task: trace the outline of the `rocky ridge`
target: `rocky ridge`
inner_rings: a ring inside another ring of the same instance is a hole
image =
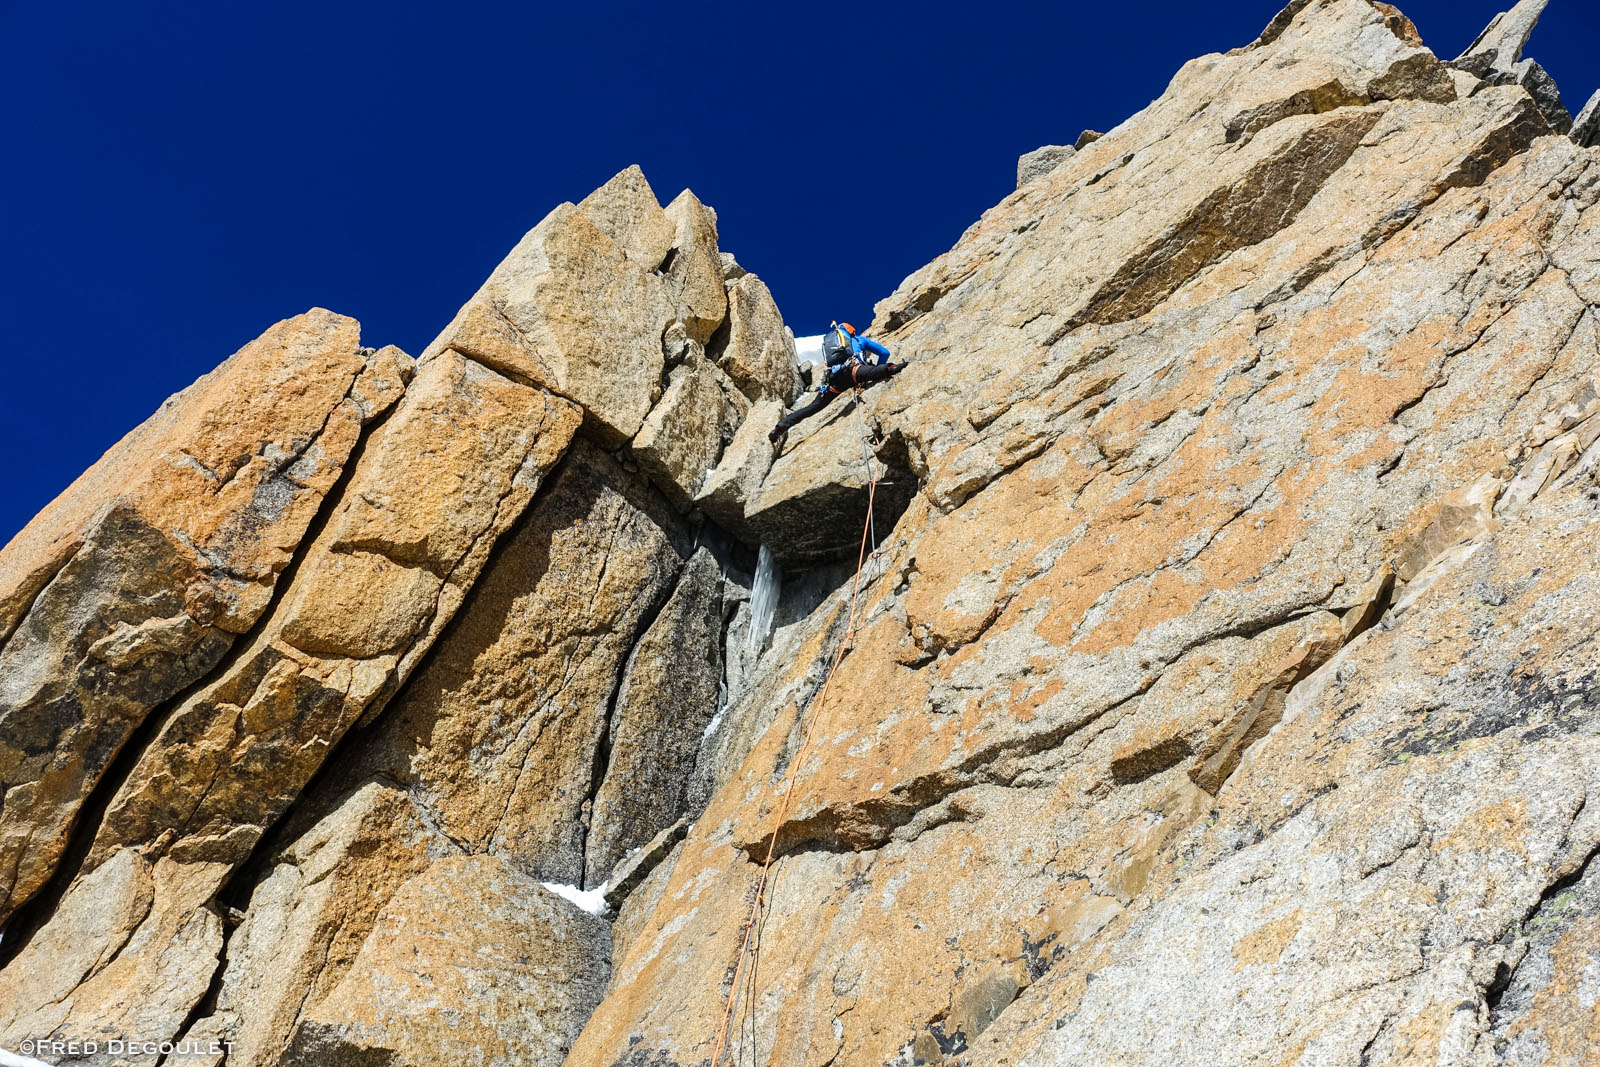
[[[710,1060],[761,855],[779,856],[730,1052],[752,1063],[1583,1063],[1600,1022],[1586,984],[1599,963],[1600,683],[1596,677],[1600,476],[1600,170],[1590,104],[1575,121],[1525,48],[1546,0],[1523,0],[1448,64],[1392,5],[1361,0],[1294,0],[1251,45],[1187,63],[1160,98],[1116,129],[1023,157],[1016,190],[877,307],[873,328],[913,369],[768,446],[766,432],[800,389],[793,341],[766,286],[718,248],[716,214],[686,191],[664,207],[636,167],[535,225],[420,357],[361,347],[357,323],[319,309],[273,327],[132,432],[0,553],[0,1048],[42,1038],[226,1043],[183,1063],[696,1065]],[[869,483],[877,479],[876,537],[857,628],[821,706],[816,700],[843,633]],[[781,573],[771,631],[751,610],[760,544]],[[176,1063],[159,1051],[47,1055],[52,1063]],[[587,915],[547,882],[606,898],[606,916]]]

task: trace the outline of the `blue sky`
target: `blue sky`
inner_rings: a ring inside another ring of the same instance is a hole
[[[1279,8],[1277,0],[1013,3],[748,4],[522,3],[39,3],[0,0],[3,236],[0,290],[6,346],[0,401],[0,541],[8,538],[131,426],[273,322],[318,304],[361,319],[366,343],[420,351],[519,236],[558,202],[578,199],[625,165],[639,162],[663,202],[687,185],[719,211],[723,246],[767,280],[797,333],[818,333],[833,316],[863,322],[904,276],[949,247],[970,222],[1012,189],[1017,154],[1116,124],[1160,93],[1183,60],[1249,42]],[[1553,72],[1574,112],[1600,83],[1600,14],[1592,0],[1554,0],[1528,51]],[[1508,0],[1425,0],[1400,4],[1440,55],[1455,56]]]

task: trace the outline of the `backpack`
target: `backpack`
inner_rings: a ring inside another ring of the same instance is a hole
[[[842,327],[835,325],[822,337],[822,350],[827,371],[831,372],[839,366],[853,359],[859,360],[859,346]]]

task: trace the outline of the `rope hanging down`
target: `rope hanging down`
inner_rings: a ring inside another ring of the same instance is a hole
[[[866,467],[870,486],[867,513],[867,525],[871,540],[870,561],[876,561],[880,555],[876,538],[873,505],[873,491],[878,481],[874,464],[874,449],[883,442],[877,436],[876,429],[869,432],[865,418],[862,412],[865,405],[862,387],[857,386],[855,395],[857,415],[861,431],[864,463]],[[874,581],[876,576],[868,577],[868,582]]]
[[[749,916],[744,925],[740,949],[726,1008],[709,1067],[721,1067],[731,1036],[731,1025],[736,1013],[743,973],[764,904],[775,854],[778,831],[789,811],[797,775],[793,772],[801,766],[809,747],[832,680],[854,636],[862,583],[862,572],[869,557],[867,551],[870,536],[872,547],[871,559],[877,559],[879,552],[876,541],[873,514],[878,474],[869,446],[879,443],[874,435],[867,435],[863,418],[863,450],[867,465],[868,485],[867,516],[863,528],[857,566],[853,580],[846,629],[836,649],[821,689],[813,705],[801,746],[789,766],[788,784],[783,795],[756,887]],[[863,407],[859,388],[856,399],[858,417]]]

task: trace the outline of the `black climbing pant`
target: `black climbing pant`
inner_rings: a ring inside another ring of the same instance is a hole
[[[871,365],[865,364],[844,364],[832,371],[828,379],[829,389],[817,392],[810,403],[784,416],[777,424],[777,432],[785,432],[800,422],[823,410],[837,396],[858,386],[865,387],[887,379],[898,373],[904,364]]]

